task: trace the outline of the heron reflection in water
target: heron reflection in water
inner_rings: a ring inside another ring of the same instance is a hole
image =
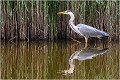
[[[97,56],[100,55],[104,54],[108,52],[108,48],[103,49],[99,50],[100,49],[93,49],[86,48],[82,49],[80,51],[76,51],[70,56],[69,61],[70,68],[68,70],[64,70],[59,73],[64,73],[64,75],[71,74],[73,73],[75,66],[73,62],[75,59],[82,61],[83,60],[92,59],[92,58]]]
[[[72,10],[65,10],[67,11],[56,13],[59,14],[65,14],[70,15],[70,17],[69,24],[71,29],[75,32],[83,36],[84,36],[86,44],[84,45],[87,46],[87,44],[88,38],[93,37],[101,38],[102,37],[109,37],[109,34],[103,31],[101,31],[88,25],[83,24],[79,24],[75,26],[74,23],[74,18],[75,20],[74,14],[70,11]]]

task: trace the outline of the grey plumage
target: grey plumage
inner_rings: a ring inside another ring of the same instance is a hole
[[[96,49],[83,49],[79,51],[77,51],[71,55],[70,60],[69,58],[69,62],[70,64],[71,60],[76,59],[80,60],[93,59],[91,58],[98,56],[96,55],[101,55],[107,53],[108,52],[108,48],[104,48],[106,49],[100,49],[102,50]]]
[[[97,29],[87,25],[83,24],[78,24],[76,27],[74,24],[74,18],[75,20],[74,14],[70,11],[72,10],[68,10],[66,11],[57,13],[60,14],[66,14],[70,15],[70,17],[69,24],[71,29],[75,32],[82,35],[82,37],[83,35],[87,44],[88,38],[93,37],[101,38],[102,37],[107,36],[108,38],[109,34],[103,31],[101,31]]]
[[[82,36],[86,36],[87,38],[92,37],[98,37],[98,38],[106,36],[107,38],[109,35],[109,34],[103,31],[101,31],[97,29],[87,25],[83,24],[78,24],[77,26],[79,31]]]

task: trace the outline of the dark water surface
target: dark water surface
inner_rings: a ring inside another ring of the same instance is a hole
[[[38,41],[40,42],[29,42],[31,43],[23,42],[16,43],[8,42],[9,43],[2,42],[1,45],[1,54],[0,58],[1,62],[1,78],[4,79],[118,79],[119,77],[119,44],[117,43],[110,43],[106,44],[101,42],[95,43],[90,43],[87,48],[84,48],[84,43],[79,43],[67,41],[48,42],[42,41]]]

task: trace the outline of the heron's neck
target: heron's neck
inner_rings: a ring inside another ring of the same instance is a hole
[[[74,25],[74,20],[75,18],[73,13],[71,13],[69,14],[71,18],[70,17],[69,24],[71,28],[74,32],[79,33],[77,26]]]
[[[75,59],[73,59],[69,61],[70,68],[74,68],[75,64],[74,66],[73,60]]]
[[[69,70],[72,74],[73,73],[75,65],[73,64],[73,60],[75,59],[71,59],[70,61],[69,59],[69,63],[70,67]]]
[[[75,17],[73,13],[69,14],[70,16],[69,24],[72,26],[76,26],[74,25],[74,21]]]

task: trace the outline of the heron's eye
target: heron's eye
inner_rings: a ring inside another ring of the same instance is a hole
[[[63,11],[66,13],[67,13],[67,11]]]
[[[67,10],[67,12],[71,12],[71,10]]]

